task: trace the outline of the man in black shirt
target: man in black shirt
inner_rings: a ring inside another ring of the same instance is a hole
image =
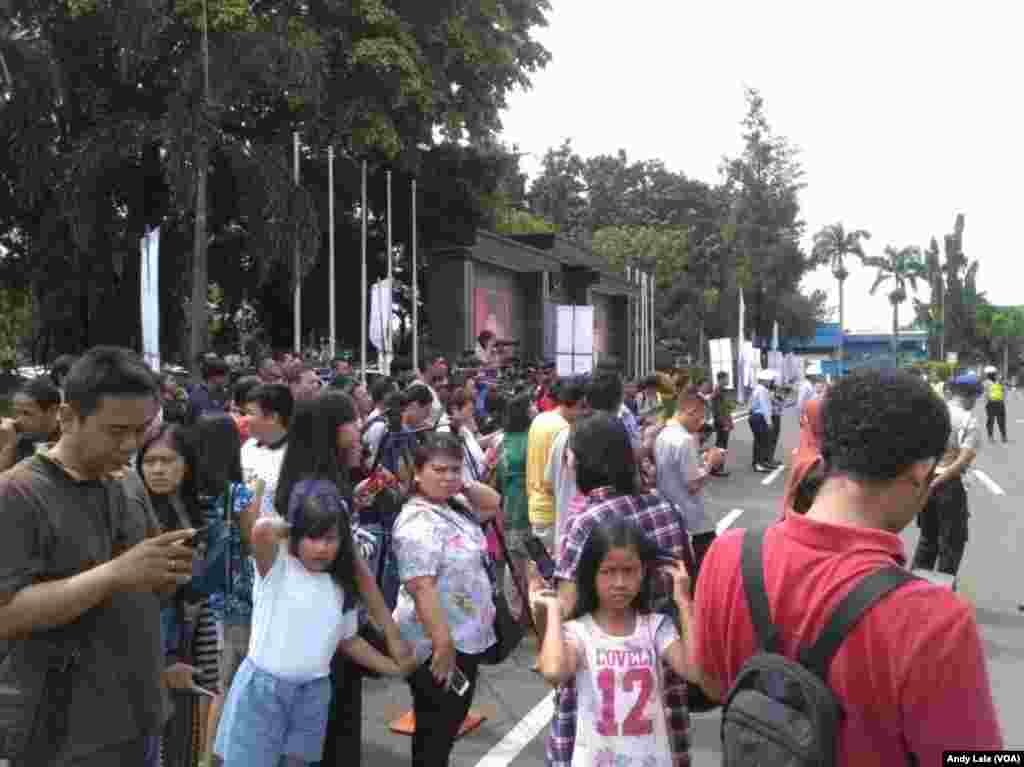
[[[0,421],[0,472],[34,454],[38,443],[54,443],[59,436],[58,409],[61,402],[60,389],[46,376],[40,376],[24,383],[13,396],[14,418]]]
[[[98,347],[86,353],[71,369],[65,382],[65,401],[60,408],[61,438],[51,450],[34,455],[0,476],[0,656],[7,656],[0,675],[21,663],[22,672],[39,666],[44,633],[53,630],[79,644],[80,660],[72,666],[64,732],[45,754],[32,758],[32,767],[110,767],[142,764],[148,738],[160,732],[168,714],[161,691],[162,654],[159,613],[159,596],[190,580],[193,554],[184,542],[196,532],[188,529],[146,538],[155,532],[142,507],[128,498],[122,481],[112,479],[128,462],[157,413],[157,387],[153,376],[138,356],[125,349]]]

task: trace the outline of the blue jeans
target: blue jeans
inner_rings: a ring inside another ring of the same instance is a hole
[[[323,752],[332,682],[328,676],[305,682],[297,682],[281,679],[260,669],[247,657],[238,669],[225,702],[214,746],[214,753],[223,759],[225,767],[278,767],[283,757],[295,758],[307,762],[319,761]]]

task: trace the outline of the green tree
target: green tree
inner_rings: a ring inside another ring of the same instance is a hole
[[[918,326],[928,332],[929,359],[941,361],[944,356],[944,310],[946,289],[945,272],[940,260],[940,253],[936,239],[932,237],[928,248],[924,253],[924,277],[930,287],[930,300],[926,303],[914,298],[914,307]]]
[[[424,226],[424,238],[461,236],[486,216],[500,159],[485,145],[500,126],[499,116],[510,88],[522,87],[550,56],[531,36],[548,8],[546,0],[505,3],[388,3],[381,0],[297,5],[276,0],[208,0],[210,98],[206,100],[201,1],[115,6],[90,0],[6,0],[10,33],[0,34],[0,47],[15,84],[0,121],[0,240],[9,251],[0,265],[6,279],[28,274],[43,320],[43,352],[75,350],[101,341],[138,344],[138,239],[148,225],[162,224],[162,298],[169,311],[163,338],[176,351],[185,316],[179,310],[193,283],[215,281],[223,287],[226,310],[235,311],[248,296],[271,321],[271,335],[290,330],[292,259],[297,248],[306,275],[319,268],[325,249],[318,221],[325,220],[326,168],[323,147],[334,143],[342,159],[337,180],[340,242],[358,242],[358,165],[365,158],[376,180],[385,168],[421,180],[422,213],[437,211],[437,200],[456,201],[471,214],[443,227]],[[372,240],[383,227],[383,184],[372,184]],[[301,132],[302,184],[294,185],[291,172],[291,133]],[[209,247],[207,279],[189,253]],[[208,205],[202,206],[198,186],[206,174]],[[359,279],[338,280],[358,292]],[[339,306],[358,306],[357,293]],[[197,222],[205,210],[205,237]],[[437,129],[445,139],[434,147]]]
[[[888,298],[893,310],[892,346],[894,355],[898,351],[899,319],[899,306],[908,299],[907,286],[916,293],[918,280],[926,276],[920,248],[916,246],[909,246],[898,249],[892,246],[886,246],[882,257],[864,257],[863,263],[878,270],[870,291],[872,296],[883,284],[892,283]]]
[[[769,338],[776,320],[784,332],[799,336],[812,336],[815,322],[822,314],[824,294],[801,297],[800,283],[806,272],[817,264],[802,252],[799,243],[805,226],[800,216],[799,194],[803,187],[803,172],[796,150],[785,137],[774,133],[767,119],[763,98],[757,90],[748,88],[746,92],[747,112],[742,121],[744,149],[738,157],[725,160],[722,169],[725,193],[729,202],[728,226],[731,242],[736,254],[736,279],[750,297],[747,302],[748,331],[761,338]]]
[[[812,255],[812,260],[818,263],[827,264],[837,281],[839,290],[839,314],[840,336],[838,353],[841,361],[843,352],[843,333],[845,329],[845,317],[844,284],[849,275],[846,265],[846,257],[855,257],[863,261],[865,255],[861,241],[870,239],[870,233],[862,229],[847,232],[842,223],[835,223],[824,227],[815,234]]]

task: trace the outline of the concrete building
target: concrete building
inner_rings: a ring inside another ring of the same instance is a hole
[[[519,356],[526,361],[544,357],[551,343],[551,311],[544,308],[559,304],[594,306],[594,361],[611,354],[623,362],[631,374],[637,374],[637,349],[632,340],[638,336],[637,316],[640,288],[612,269],[601,258],[562,237],[550,234],[505,236],[479,230],[474,246],[431,249],[427,293],[433,343],[443,353],[455,356],[474,349],[476,336],[485,329],[493,331],[498,339],[520,341]]]
[[[892,331],[880,329],[848,330],[843,334],[844,366],[846,371],[862,368],[893,368],[898,363],[892,352]],[[839,363],[836,358],[836,352],[839,346],[840,334],[838,323],[819,323],[813,337],[803,339],[787,338],[779,342],[784,351],[791,351],[802,356],[808,361],[820,361],[825,375],[836,375],[840,373]],[[897,351],[901,360],[923,361],[927,359],[927,331],[906,330],[899,333]]]

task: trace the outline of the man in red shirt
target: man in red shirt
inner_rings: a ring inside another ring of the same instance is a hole
[[[927,500],[935,468],[948,440],[950,424],[946,406],[919,378],[889,370],[856,373],[840,380],[829,393],[824,405],[822,451],[827,458],[827,476],[805,517],[792,513],[766,532],[764,547],[765,579],[772,620],[781,633],[783,653],[791,658],[817,638],[836,606],[863,577],[888,565],[907,563],[898,533],[912,522]],[[919,580],[898,588],[871,608],[842,643],[831,664],[827,681],[845,710],[837,749],[838,764],[861,767],[906,764],[910,752],[920,765],[941,764],[944,749],[1001,749],[1002,743],[979,634],[970,605],[948,589]],[[719,537],[704,559],[692,613],[690,647],[694,673],[710,696],[722,701],[745,661],[758,652],[740,567],[743,532],[738,530]]]

